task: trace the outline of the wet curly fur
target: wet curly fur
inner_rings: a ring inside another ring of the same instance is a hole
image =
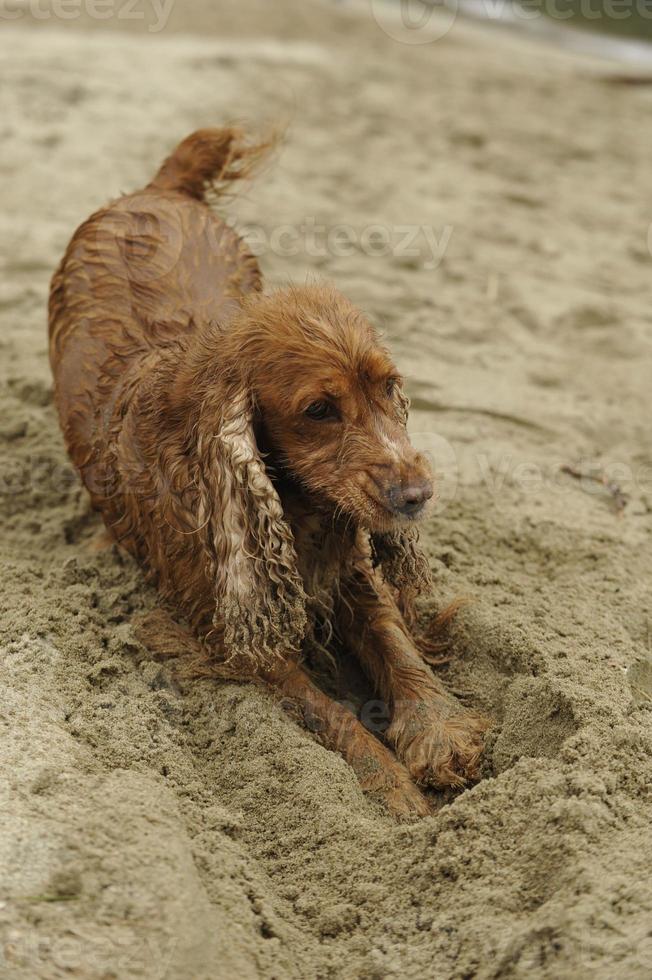
[[[429,586],[429,567],[418,546],[416,519],[425,512],[432,489],[427,461],[411,447],[406,430],[408,404],[398,372],[366,317],[329,284],[316,284],[262,293],[260,269],[242,239],[207,205],[205,196],[246,175],[266,152],[266,145],[247,145],[241,130],[230,128],[199,131],[183,141],[144,190],[121,198],[94,214],[76,232],[51,283],[50,344],[56,402],[68,448],[97,509],[117,541],[138,559],[170,608],[186,621],[213,674],[263,681],[292,703],[323,743],[345,755],[365,788],[381,797],[395,815],[409,819],[429,811],[415,784],[460,785],[475,777],[485,723],[456,704],[432,674],[409,630],[415,596]],[[310,644],[327,645],[334,638],[356,656],[392,712],[385,745],[365,730],[352,714],[319,691],[300,663]],[[175,646],[173,623],[165,640],[158,625],[158,646]]]

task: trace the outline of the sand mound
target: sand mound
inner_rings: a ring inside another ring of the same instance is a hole
[[[155,36],[103,31],[87,35],[58,21],[30,29],[26,18],[3,28],[2,99],[1,336],[2,558],[0,924],[0,973],[12,980],[59,977],[230,980],[234,978],[477,978],[650,977],[652,888],[649,882],[652,674],[649,605],[652,570],[652,456],[648,432],[652,326],[648,236],[650,90],[605,87],[595,68],[458,26],[442,40],[421,47],[396,44],[369,14],[296,2],[176,7],[167,31]],[[444,503],[425,531],[437,587],[432,608],[461,594],[472,597],[455,628],[448,682],[495,719],[482,782],[416,826],[396,827],[362,795],[349,768],[288,719],[267,695],[248,686],[180,683],[138,645],[134,617],[156,601],[130,559],[93,548],[98,525],[69,469],[52,408],[45,336],[45,305],[49,277],[74,227],[105,199],[143,184],[173,142],[194,128],[234,118],[290,122],[289,143],[278,161],[232,208],[240,224],[273,245],[260,258],[270,283],[325,274],[378,319],[411,383],[414,437],[433,451],[444,476]],[[630,497],[622,513],[605,487],[559,472],[563,464],[605,471]],[[323,237],[340,223],[352,228],[356,245],[344,256]],[[391,246],[383,255],[370,225],[388,230]],[[405,245],[406,225],[418,230],[416,255]]]

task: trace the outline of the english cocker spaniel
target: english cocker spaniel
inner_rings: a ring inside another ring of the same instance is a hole
[[[428,462],[411,446],[406,430],[408,404],[397,369],[365,316],[331,285],[310,285],[262,293],[259,266],[241,238],[210,208],[205,196],[246,175],[267,148],[248,145],[238,128],[197,131],[182,142],[143,191],[123,197],[91,216],[76,232],[52,281],[49,311],[51,363],[55,379],[55,399],[69,452],[97,509],[117,541],[138,559],[171,609],[186,620],[216,675],[264,682],[299,711],[324,744],[342,753],[365,789],[381,798],[392,813],[405,820],[430,812],[418,785],[460,786],[476,777],[485,722],[458,704],[434,676],[408,626],[414,596],[429,585],[429,568],[418,547],[416,525],[434,491]],[[357,659],[391,714],[382,742],[347,709],[322,692],[301,663],[310,649],[336,645]]]

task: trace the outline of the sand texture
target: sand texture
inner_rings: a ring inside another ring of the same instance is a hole
[[[652,260],[649,249],[652,89],[607,84],[601,67],[460,25],[433,45],[399,45],[380,30],[369,11],[290,0],[187,5],[178,0],[166,31],[152,36],[135,24],[30,23],[28,16],[1,27],[0,98],[0,254],[2,626],[0,657],[0,976],[8,979],[301,980],[647,978],[652,977],[652,644],[649,608],[652,583]],[[237,223],[269,236],[282,225],[307,226],[299,246],[266,248],[260,258],[269,283],[330,277],[379,323],[410,383],[415,439],[433,451],[442,472],[442,503],[423,531],[436,582],[423,616],[459,595],[470,599],[453,630],[448,683],[494,719],[481,783],[455,798],[432,797],[437,812],[417,825],[397,826],[361,794],[353,773],[253,686],[176,680],[169,664],[155,662],[134,637],[134,619],[156,601],[133,562],[113,548],[98,549],[99,524],[69,468],[52,405],[46,342],[48,280],[74,228],[105,200],[143,185],[173,143],[195,128],[234,119],[287,124],[287,142],[276,160],[229,208]],[[310,239],[310,226],[350,225],[359,237],[350,256]],[[437,262],[423,233],[415,256],[397,247],[405,225],[430,228],[447,246]],[[628,497],[624,510],[605,487],[559,472],[564,465],[606,472]],[[361,235],[372,224],[391,230],[393,250],[376,256]]]

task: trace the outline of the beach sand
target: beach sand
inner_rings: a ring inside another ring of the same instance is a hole
[[[182,980],[448,978],[650,978],[652,966],[652,729],[652,449],[649,418],[652,371],[652,258],[649,250],[652,89],[609,84],[608,68],[460,22],[433,44],[398,44],[364,6],[258,2],[183,4],[178,0],[165,31],[154,34],[141,22],[19,18],[2,26],[0,240],[2,639],[0,666],[0,974],[8,980],[139,978]],[[350,769],[282,713],[271,697],[248,685],[179,681],[170,664],[156,663],[135,639],[133,620],[157,601],[133,562],[113,547],[97,550],[98,521],[71,473],[53,409],[46,340],[47,283],[75,227],[109,198],[144,185],[170,147],[194,128],[234,119],[287,125],[285,145],[272,165],[227,208],[237,224],[272,242],[259,257],[269,284],[326,276],[371,314],[395,353],[413,398],[412,431],[442,472],[441,502],[423,532],[436,583],[423,617],[458,596],[470,598],[452,630],[452,660],[441,676],[493,719],[482,782],[455,797],[433,794],[434,815],[413,826],[398,826],[361,793]],[[563,466],[604,475],[629,497],[624,510],[607,487],[560,472]],[[356,245],[345,256],[324,230],[345,224]],[[406,250],[406,227],[420,232]]]

